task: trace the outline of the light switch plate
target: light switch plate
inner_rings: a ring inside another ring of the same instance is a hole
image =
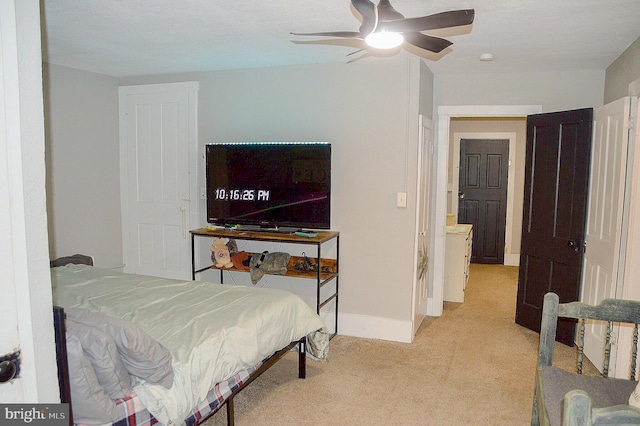
[[[406,208],[407,204],[407,194],[404,192],[401,192],[397,193],[397,207],[402,208]]]

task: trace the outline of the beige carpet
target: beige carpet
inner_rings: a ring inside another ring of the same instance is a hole
[[[488,265],[472,265],[464,303],[445,303],[443,316],[425,320],[412,344],[339,336],[331,341],[330,362],[322,363],[307,361],[307,380],[297,379],[296,354],[289,354],[235,397],[236,425],[505,425],[530,425],[538,341],[539,335],[514,323],[518,271],[516,267]],[[556,355],[561,364],[573,362],[576,349],[557,344]],[[226,407],[222,409],[204,424],[210,426],[226,424]]]

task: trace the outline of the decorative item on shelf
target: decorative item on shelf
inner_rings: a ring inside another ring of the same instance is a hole
[[[290,259],[290,254],[282,252],[269,253],[268,251],[265,251],[260,254],[255,254],[251,256],[250,265],[250,273],[252,284],[256,285],[259,280],[263,277],[265,273],[277,275],[285,275],[287,271],[287,266]]]
[[[302,255],[302,259],[298,260],[294,266],[294,269],[298,271],[307,272],[315,271],[316,269],[316,264],[315,266],[303,251]]]
[[[248,272],[250,269],[250,260],[252,256],[246,251],[241,251],[231,256],[234,267],[239,270]]]
[[[234,265],[231,257],[237,252],[237,246],[234,239],[214,237],[212,242],[211,249],[212,253],[211,258],[217,268],[230,268]]]
[[[302,255],[302,259],[298,260],[294,266],[295,271],[308,272],[317,272],[317,265],[312,262],[310,258],[309,259],[303,251]],[[331,268],[327,266],[321,266],[321,273],[332,273]]]

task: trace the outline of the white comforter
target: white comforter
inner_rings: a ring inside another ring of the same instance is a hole
[[[320,350],[319,357],[326,353],[328,341],[323,320],[304,302],[292,293],[278,290],[225,285],[193,281],[183,281],[120,273],[83,265],[69,265],[52,269],[53,300],[56,305],[64,307],[78,307],[100,312],[126,320],[138,325],[151,336],[168,348],[172,355],[175,377],[173,386],[169,389],[139,380],[134,389],[149,411],[163,424],[180,423],[215,384],[228,378],[236,372],[253,366],[277,350],[306,335],[316,339],[314,343]]]

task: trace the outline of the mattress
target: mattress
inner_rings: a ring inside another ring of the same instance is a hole
[[[175,376],[173,385],[169,389],[137,379],[133,389],[140,401],[157,420],[165,424],[181,424],[199,404],[204,402],[217,383],[225,382],[240,371],[251,369],[276,351],[305,336],[311,340],[308,349],[315,350],[314,357],[322,359],[326,357],[329,339],[324,322],[307,304],[294,294],[281,290],[224,285],[204,282],[175,280],[110,271],[85,265],[67,265],[51,269],[54,304],[67,308],[77,307],[99,312],[132,322],[166,347],[171,353]]]

